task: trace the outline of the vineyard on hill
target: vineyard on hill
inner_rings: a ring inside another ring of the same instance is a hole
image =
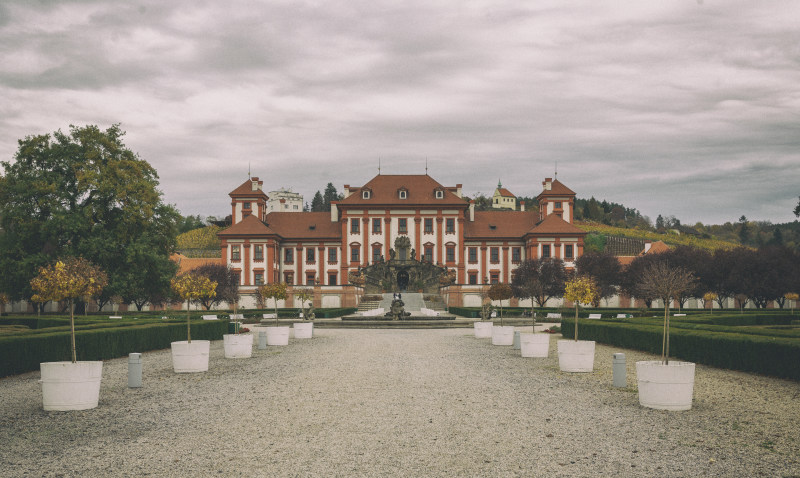
[[[741,245],[733,242],[719,240],[711,238],[705,238],[687,234],[681,234],[671,233],[663,234],[638,228],[624,228],[595,223],[575,221],[575,226],[590,233],[586,240],[587,244],[605,245],[606,237],[622,237],[652,242],[661,241],[671,246],[683,245],[696,247],[708,250],[725,249],[732,249]],[[600,238],[594,237],[590,237],[593,235],[601,236]]]

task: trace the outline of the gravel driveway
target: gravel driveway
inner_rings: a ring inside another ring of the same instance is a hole
[[[660,476],[800,476],[800,383],[698,366],[693,410],[685,412],[666,412],[640,408],[636,392],[634,361],[654,358],[648,354],[597,345],[594,374],[560,373],[555,352],[557,336],[552,337],[549,359],[522,358],[510,347],[492,346],[488,339],[475,339],[471,330],[317,329],[313,340],[292,340],[289,346],[255,350],[252,359],[223,359],[222,341],[212,342],[209,372],[198,374],[173,374],[169,350],[143,353],[143,389],[127,389],[127,357],[105,362],[99,408],[74,412],[43,412],[38,371],[0,380],[0,475],[7,477],[47,477],[156,476],[160,477],[253,476]],[[611,356],[620,351],[626,352],[629,389],[612,388]]]

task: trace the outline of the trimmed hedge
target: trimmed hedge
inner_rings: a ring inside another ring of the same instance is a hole
[[[779,337],[671,327],[670,332],[670,357],[718,367],[755,373],[800,381],[800,340],[792,338]],[[648,352],[660,355],[662,343],[662,326],[620,322],[579,320],[579,340],[593,340],[601,343]],[[566,338],[574,338],[574,321],[562,321],[562,335]]]
[[[76,330],[76,347],[78,360],[102,360],[124,356],[132,352],[141,352],[169,348],[172,341],[186,340],[186,322],[159,323],[155,322],[144,322],[131,326],[106,327],[80,330]],[[62,361],[71,360],[70,331],[66,330],[43,333],[19,334],[0,337],[0,377],[37,370],[41,362]],[[228,321],[192,321],[192,339],[203,340],[220,340],[227,331]]]

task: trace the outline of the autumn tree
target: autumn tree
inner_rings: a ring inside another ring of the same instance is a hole
[[[559,259],[549,258],[539,258],[537,259],[528,259],[522,262],[514,272],[511,284],[514,296],[521,299],[531,299],[531,315],[535,330],[535,321],[534,304],[543,308],[550,298],[563,296],[564,284],[566,280],[566,273],[563,262]]]
[[[683,268],[670,266],[667,261],[661,260],[649,265],[639,278],[641,290],[645,291],[650,295],[661,299],[664,303],[664,320],[662,342],[662,361],[667,365],[669,358],[669,315],[670,301],[692,287],[695,278],[692,273]]]
[[[311,288],[300,288],[294,290],[294,294],[300,301],[303,318],[305,320],[309,318],[307,313],[306,304],[314,298],[314,290]]]
[[[591,252],[584,254],[577,258],[576,263],[576,268],[579,274],[592,277],[596,284],[598,293],[593,304],[597,308],[601,300],[610,298],[618,293],[622,273],[620,263],[615,255],[605,252]]]
[[[239,297],[239,274],[224,264],[218,263],[207,263],[193,269],[194,273],[208,278],[212,281],[216,283],[215,295],[200,299],[201,304],[207,310],[217,306],[224,301],[232,305],[238,303]]]
[[[74,301],[79,298],[87,296],[94,296],[106,286],[108,281],[107,275],[100,268],[83,258],[70,257],[39,269],[38,275],[31,280],[31,288],[34,292],[31,301],[43,303],[49,301],[59,301],[67,299],[69,304],[70,318],[71,341],[72,363],[77,361],[75,341],[74,310]]]
[[[489,298],[493,301],[499,301],[500,305],[500,311],[501,327],[503,324],[503,320],[502,301],[507,300],[513,297],[513,292],[512,288],[509,284],[505,283],[495,283],[490,286],[488,293]]]
[[[578,276],[566,282],[564,297],[569,300],[575,303],[575,323],[574,340],[578,341],[578,312],[580,304],[592,304],[598,294],[598,289],[596,284],[592,278],[587,276]]]
[[[205,299],[215,296],[217,284],[206,277],[192,272],[171,279],[171,286],[174,292],[187,303],[187,342],[191,343],[190,320],[190,303],[195,300],[199,301]]]
[[[258,294],[266,304],[266,300],[270,299],[274,299],[274,309],[276,324],[278,326],[278,312],[277,308],[278,300],[283,300],[287,299],[287,284],[282,282],[275,282],[277,283],[265,284],[256,289]]]

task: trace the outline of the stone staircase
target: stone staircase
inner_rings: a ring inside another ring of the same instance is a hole
[[[440,295],[435,295],[427,294],[424,296],[428,298],[428,300],[424,300],[425,307],[442,313],[446,312],[446,307],[444,301]]]

